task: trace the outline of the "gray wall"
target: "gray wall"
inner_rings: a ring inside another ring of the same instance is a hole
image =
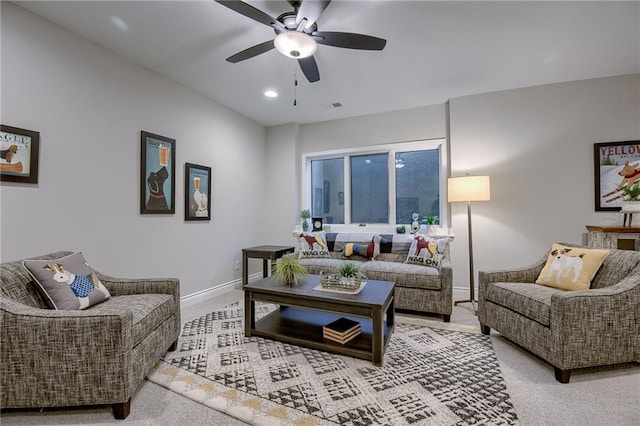
[[[523,265],[537,259],[553,240],[580,242],[587,224],[620,224],[619,214],[594,212],[592,150],[594,142],[640,139],[640,75],[596,79],[455,98],[450,103],[304,125],[291,124],[266,129],[232,111],[12,5],[2,1],[2,123],[41,132],[39,185],[1,184],[0,189],[0,257],[3,262],[59,249],[82,250],[97,269],[120,276],[177,276],[183,281],[183,296],[238,280],[240,273],[232,268],[243,247],[259,244],[292,244],[291,229],[299,223],[301,154],[309,152],[446,137],[450,130],[451,175],[487,174],[492,177],[492,201],[473,203],[476,270]],[[171,216],[141,216],[138,211],[139,197],[140,129],[177,139],[176,214]],[[213,167],[212,220],[206,223],[184,222],[183,195],[185,161]],[[454,279],[457,287],[468,286],[466,218],[466,206],[457,203],[452,206]]]
[[[3,262],[64,249],[82,251],[96,269],[118,276],[176,276],[182,280],[182,295],[187,295],[239,279],[240,271],[234,271],[234,260],[240,260],[240,248],[263,243],[263,224],[257,220],[265,209],[264,178],[266,174],[265,128],[193,92],[6,2],[2,2],[2,124],[39,131],[41,135],[39,185],[1,183],[1,258]],[[141,129],[176,139],[176,214],[162,215],[139,215],[140,133]],[[208,222],[184,222],[184,162],[212,166],[212,220]]]
[[[620,140],[640,139],[640,74],[580,81],[454,98],[445,104],[388,113],[302,125],[297,133],[287,142],[292,152],[296,150],[302,153],[415,140],[445,137],[449,133],[451,176],[486,174],[492,178],[492,201],[472,203],[475,270],[522,266],[537,260],[554,241],[580,243],[587,224],[622,224],[619,214],[594,211],[593,143]],[[451,222],[455,239],[452,248],[455,287],[469,287],[467,217],[466,203],[453,203]],[[294,204],[299,197],[300,173],[279,187],[289,192],[288,205]],[[291,241],[290,232],[284,237],[268,231],[267,240]],[[288,217],[272,229],[292,229],[298,219],[284,225]],[[274,140],[267,138],[267,150],[271,151]],[[284,167],[284,163],[277,162],[268,167]]]
[[[474,256],[476,270],[501,268],[527,265],[542,256],[551,243],[559,241],[581,243],[586,225],[622,225],[622,219],[618,213],[594,212],[594,184],[593,143],[640,139],[640,74],[626,76],[586,80],[505,91],[451,99],[450,104],[451,169],[452,176],[472,174],[491,176],[491,201],[472,203]],[[468,268],[467,211],[465,203],[452,203],[452,212],[456,241],[452,247],[456,284],[468,285]]]

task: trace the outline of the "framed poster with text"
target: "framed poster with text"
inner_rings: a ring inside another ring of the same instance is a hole
[[[640,140],[633,141],[594,143],[595,211],[619,211],[624,194],[619,188],[624,186],[629,187],[640,182]]]
[[[0,134],[0,180],[2,181],[38,184],[38,172],[39,144],[40,136],[39,132],[9,126],[1,125]]]
[[[175,214],[175,140],[143,131],[141,131],[141,140],[140,214]]]

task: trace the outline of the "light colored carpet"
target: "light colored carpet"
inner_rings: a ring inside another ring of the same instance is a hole
[[[569,384],[560,384],[555,380],[552,367],[540,359],[492,331],[491,339],[507,388],[522,426],[563,426],[570,425],[593,426],[611,425],[622,426],[637,426],[640,416],[640,367],[638,363],[592,369],[577,370],[573,373]],[[247,424],[241,421],[145,380],[132,399],[131,414],[126,420],[114,420],[110,406],[64,408],[60,409],[3,410],[0,419],[2,425],[90,425],[101,426],[115,424],[147,426],[191,425],[238,426]],[[189,306],[181,311],[184,323],[211,312],[212,308],[236,300],[241,291],[233,290]],[[478,328],[478,322],[469,304],[454,306],[451,319],[452,323]],[[454,289],[454,300],[467,299],[469,291]],[[408,315],[397,315],[398,320]]]
[[[511,403],[489,338],[470,328],[431,320],[404,318],[397,323],[386,350],[383,367],[374,367],[371,362],[256,337],[244,338],[243,319],[243,304],[238,300],[226,306],[214,308],[210,313],[186,323],[176,351],[167,354],[164,361],[148,376],[150,380],[197,401],[255,425],[319,425],[330,424],[353,425],[452,425],[485,424],[502,425],[517,424],[516,416]],[[263,316],[277,309],[274,305],[257,304],[258,315]]]

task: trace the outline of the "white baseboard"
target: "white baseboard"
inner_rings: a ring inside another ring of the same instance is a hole
[[[225,283],[181,297],[180,302],[181,310],[199,303],[213,298],[219,295],[234,289],[242,290],[242,279],[237,279],[232,281]],[[260,271],[259,273],[253,274],[248,277],[249,282],[255,281],[262,278],[262,274]]]

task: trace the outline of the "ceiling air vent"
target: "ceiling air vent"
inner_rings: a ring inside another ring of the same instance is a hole
[[[335,108],[339,108],[343,106],[342,103],[338,102],[336,102],[331,105]]]

